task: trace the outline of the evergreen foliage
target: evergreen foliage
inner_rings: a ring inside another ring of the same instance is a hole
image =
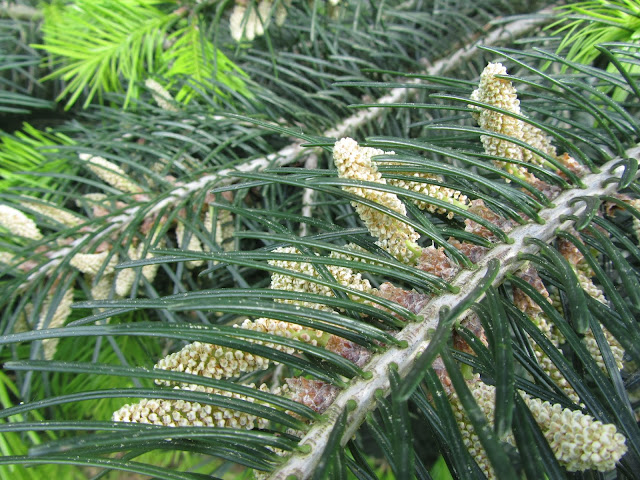
[[[28,113],[33,109],[52,109],[55,105],[51,98],[46,98],[49,92],[38,82],[40,74],[39,66],[41,59],[36,50],[29,45],[38,37],[38,18],[42,14],[28,6],[19,5],[17,11],[13,10],[5,1],[0,7],[0,71],[0,120],[6,114],[23,114]],[[28,13],[27,18],[23,18],[20,13]]]
[[[547,2],[439,0],[384,1],[223,1],[77,0],[36,7],[28,2],[2,3],[0,84],[8,86],[0,97],[2,119],[27,120],[21,131],[3,132],[0,138],[0,398],[0,478],[152,478],[165,479],[240,478],[474,479],[479,478],[635,478],[640,468],[638,369],[640,362],[640,186],[637,182],[640,128],[639,51],[632,38],[607,37],[608,20],[597,27],[608,43],[594,45],[596,56],[576,58],[574,49],[595,24],[569,16],[568,33],[553,23],[567,20]],[[633,12],[634,2],[583,2],[565,10],[601,18]],[[71,108],[67,121],[42,118],[42,108]],[[18,79],[34,76],[56,80],[41,92]],[[16,34],[29,24],[35,51]]]
[[[98,1],[76,1],[65,5],[55,2],[45,8],[42,31],[44,43],[38,46],[51,55],[53,72],[43,79],[63,78],[67,84],[57,99],[61,100],[70,94],[65,107],[70,108],[87,88],[83,107],[88,106],[96,93],[101,99],[104,92],[125,92],[124,108],[128,106],[132,98],[137,98],[140,85],[145,79],[160,75],[172,80],[186,75],[194,82],[209,82],[213,79],[238,91],[246,93],[239,68],[201,34],[197,14],[179,6],[179,2],[160,2],[156,0],[102,0]],[[194,93],[184,87],[178,94],[179,99],[187,101]],[[176,9],[168,13],[159,8],[168,4]],[[186,12],[191,14],[186,21],[180,21]]]

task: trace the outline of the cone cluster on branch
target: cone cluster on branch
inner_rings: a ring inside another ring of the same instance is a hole
[[[125,238],[123,232],[132,228],[128,222],[118,222],[121,212],[129,213],[135,210],[137,202],[152,202],[151,197],[122,167],[103,157],[81,153],[79,159],[86,172],[104,183],[104,188],[116,192],[117,200],[112,200],[104,193],[87,193],[75,199],[79,212],[73,212],[37,198],[25,197],[19,205],[0,204],[0,232],[5,231],[16,243],[34,246],[29,257],[0,250],[0,267],[14,268],[26,276],[21,290],[28,292],[33,283],[57,274],[57,266],[65,261],[85,278],[83,283],[73,282],[61,295],[57,288],[64,278],[54,278],[50,281],[54,286],[47,294],[45,301],[27,305],[26,312],[30,318],[20,318],[13,331],[35,328],[54,328],[63,326],[71,313],[70,305],[75,301],[89,299],[100,300],[129,297],[138,279],[141,285],[153,282],[159,270],[160,264],[144,265],[138,269],[128,268],[116,269],[116,265],[129,261],[149,259],[154,256],[149,250],[166,246],[166,227],[173,231],[177,245],[185,249],[197,252],[207,251],[209,247],[204,245],[196,235],[185,231],[186,211],[181,211],[174,220],[151,213]],[[228,250],[233,244],[227,240],[233,235],[233,219],[230,212],[220,209],[215,216],[209,208],[204,212],[193,212],[201,217],[213,243],[223,250]],[[45,359],[53,358],[58,340],[43,340]],[[196,268],[204,263],[201,259],[187,262],[187,267]],[[177,187],[181,186],[171,177],[166,177],[167,181]],[[96,222],[98,218],[107,221],[107,228]],[[127,249],[118,245],[124,242],[129,242]],[[56,320],[44,324],[44,318]],[[50,231],[56,234],[51,241]],[[41,244],[46,237],[47,243]]]
[[[452,278],[459,269],[447,256],[442,248],[420,247],[417,242],[420,236],[404,219],[408,219],[405,204],[396,194],[384,191],[385,185],[392,185],[472,209],[475,214],[507,232],[514,227],[514,222],[503,218],[478,200],[469,201],[457,191],[433,185],[443,179],[428,176],[416,177],[416,181],[388,181],[378,172],[374,156],[393,153],[359,145],[349,137],[335,143],[333,156],[340,178],[380,184],[381,190],[361,184],[342,188],[364,201],[352,200],[352,205],[378,245],[398,259],[447,280]],[[569,471],[591,470],[610,471],[626,450],[625,439],[613,425],[606,425],[583,413],[538,400],[521,391],[522,397],[534,416],[558,460]],[[538,129],[506,113],[521,115],[518,99],[510,80],[497,77],[507,72],[500,64],[490,64],[482,75],[480,86],[472,95],[472,99],[502,109],[505,113],[474,106],[474,115],[483,128],[514,138],[547,155],[568,164],[567,156],[558,156],[549,138]],[[216,378],[231,378],[269,366],[269,361],[243,352],[196,342],[160,361],[156,367]],[[238,328],[256,330],[319,345],[336,352],[360,365],[365,365],[372,353],[339,337],[305,329],[299,325],[262,318],[255,320],[245,320]],[[279,271],[272,274],[271,289],[333,296],[332,289],[313,280],[321,277],[313,263],[304,260],[304,256],[296,247],[280,247],[273,252],[301,256],[301,261],[273,259],[270,266],[291,271],[292,276]],[[432,297],[421,293],[406,291],[387,282],[376,289],[359,273],[350,268],[329,265],[325,267],[338,284],[349,289],[349,297],[358,301],[358,291],[397,302],[417,314]],[[542,183],[522,165],[509,163],[508,159],[550,167],[542,157],[521,145],[488,135],[481,138],[486,152],[507,159],[497,165],[539,187]],[[299,377],[286,379],[286,389],[278,391],[320,412],[328,408],[339,392],[337,388],[321,381]],[[466,415],[450,385],[444,367],[437,372],[447,389],[465,444],[484,472],[491,478],[493,470]],[[541,308],[520,290],[514,289],[515,303],[559,349],[563,340],[546,319]],[[468,384],[485,415],[491,420],[495,404],[495,389],[475,376]],[[575,250],[566,246],[560,250],[573,267],[587,293],[600,301],[606,301],[594,285]],[[580,398],[540,348],[532,341],[532,346],[543,369],[576,404]],[[519,274],[548,301],[552,300],[543,282],[532,266]],[[451,239],[451,243],[477,262],[486,252],[487,248]],[[486,228],[466,219],[466,230],[495,243],[499,239]],[[476,317],[471,316],[462,323],[486,345],[487,341],[482,325]],[[607,331],[607,336],[617,361],[621,363],[623,351]],[[324,304],[281,300],[306,307],[333,311]],[[468,353],[474,353],[462,338],[455,334],[454,346]],[[354,255],[332,254],[328,257],[358,259],[358,247],[354,247]],[[431,209],[426,201],[418,206],[436,213],[450,215],[445,210]],[[269,345],[295,355],[295,349]],[[245,421],[245,428],[253,428],[254,422]],[[130,405],[125,411],[145,409]],[[194,388],[188,385],[173,385],[177,388]],[[179,408],[168,402],[169,410]],[[594,357],[600,355],[595,344]],[[591,346],[588,334],[584,341]],[[184,415],[176,415],[184,423]]]
[[[516,223],[495,212],[478,199],[468,199],[459,191],[444,186],[444,177],[418,174],[404,174],[408,179],[387,178],[378,170],[375,156],[395,154],[360,145],[352,138],[342,138],[334,144],[333,158],[339,177],[353,182],[341,188],[350,195],[351,204],[377,245],[401,262],[449,281],[460,269],[440,246],[420,246],[420,235],[409,216],[403,196],[388,191],[390,186],[416,193],[471,212],[507,233]],[[150,258],[149,245],[161,245],[167,239],[154,236],[163,228],[180,248],[198,253],[211,247],[188,228],[192,218],[200,220],[216,245],[224,250],[234,219],[227,213],[215,217],[210,209],[190,213],[182,209],[172,219],[151,217],[134,233],[140,237],[125,251],[114,247],[118,232],[112,238],[107,232],[99,242],[80,244],[71,239],[61,240],[57,248],[69,253],[69,263],[92,284],[91,296],[95,299],[125,297],[131,293],[137,278],[152,282],[157,274],[157,265],[143,266],[140,272],[115,269],[119,262]],[[481,137],[485,152],[505,159],[495,163],[510,173],[552,195],[554,191],[527,169],[529,163],[556,171],[556,162],[579,174],[583,169],[567,155],[558,155],[548,135],[523,119],[517,94],[502,64],[489,64],[470,99],[491,108],[472,105],[473,116],[487,133]],[[387,281],[375,288],[363,273],[353,268],[330,264],[338,258],[359,261],[357,246],[352,257],[331,252],[319,268],[314,257],[291,246],[278,248],[273,253],[292,255],[294,259],[268,261],[272,269],[270,289],[333,297],[334,289],[321,283],[333,281],[351,300],[376,306],[368,297],[392,300],[418,315],[431,298],[428,294],[405,290]],[[569,471],[610,470],[626,451],[625,440],[614,425],[605,425],[582,412],[543,402],[521,393],[559,461]],[[253,429],[270,427],[267,421],[245,413],[201,403],[167,399],[145,399],[124,406],[113,414],[113,420],[172,426],[210,426]],[[185,373],[219,380],[236,379],[250,373],[257,375],[275,362],[265,357],[222,345],[194,342],[158,361],[155,369]],[[274,341],[252,340],[256,344],[296,356],[301,350],[278,343],[280,337],[326,349],[364,367],[374,353],[351,341],[328,332],[266,317],[238,321],[236,329],[271,334]],[[92,219],[135,208],[134,202],[148,199],[147,193],[121,167],[101,157],[82,154],[81,159],[87,170],[121,194],[116,201],[108,202],[102,194],[90,194],[78,200]],[[0,226],[25,242],[39,242],[43,237],[37,218],[46,218],[46,225],[72,226],[84,221],[76,215],[58,215],[43,203],[26,204],[24,211],[9,205],[0,205]],[[327,409],[339,393],[340,388],[301,376],[287,379],[271,393],[287,396],[320,412]],[[230,20],[235,39],[250,39],[262,34],[279,7],[266,0],[251,5],[239,0]],[[62,291],[52,293],[50,299],[58,299],[55,308],[44,302],[37,328],[62,326],[69,315],[75,284]],[[448,390],[465,443],[485,474],[493,472],[454,391]],[[599,302],[608,302],[576,249],[562,244],[560,252],[572,267],[582,288]],[[560,350],[564,341],[543,314],[541,307],[521,292],[514,291],[515,303]],[[575,404],[581,400],[539,346],[530,340],[539,364]],[[468,384],[486,416],[491,419],[495,403],[495,389],[475,376]],[[200,393],[228,396],[252,402],[253,398],[197,385],[197,379],[192,383],[157,381],[158,385]],[[450,243],[476,263],[481,260],[488,248],[450,238]],[[536,270],[531,268],[519,274],[551,303],[552,298]],[[484,226],[466,218],[465,230],[495,244],[500,240]],[[452,218],[451,210],[424,199],[416,205],[432,213]],[[470,317],[463,324],[485,344],[488,338],[477,318]],[[625,353],[612,334],[604,331],[619,369]],[[604,370],[602,356],[591,332],[586,332],[584,343]],[[326,304],[283,299],[278,301],[339,314]],[[0,262],[28,269],[28,260],[0,254]],[[474,352],[458,335],[453,345],[469,354]],[[188,268],[199,268],[204,262],[200,259],[188,261]],[[441,381],[449,386],[444,369],[440,369]],[[45,251],[39,253],[53,260],[59,257]],[[256,388],[269,392],[268,384]],[[142,241],[150,235],[151,243]]]
[[[604,472],[613,470],[617,461],[626,453],[625,437],[617,431],[615,425],[605,424],[578,410],[573,410],[535,398],[523,392],[519,392],[549,444],[560,464],[570,472],[589,470],[595,470]],[[463,441],[486,476],[491,479],[497,478],[478,437],[470,421],[455,392],[450,395],[455,418],[462,433]],[[486,384],[476,375],[467,383],[478,405],[484,414],[488,422],[492,422],[496,401],[496,391],[494,386]],[[505,440],[515,446],[515,439],[509,434]]]

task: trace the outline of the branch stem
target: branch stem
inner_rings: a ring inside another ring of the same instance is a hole
[[[534,254],[540,249],[535,245],[525,243],[525,239],[531,237],[547,242],[555,236],[557,230],[572,227],[572,222],[563,219],[571,215],[579,215],[586,207],[585,202],[577,202],[573,199],[588,196],[598,197],[616,192],[618,183],[609,180],[622,178],[623,167],[613,168],[622,158],[617,157],[601,167],[601,172],[587,175],[583,178],[586,189],[575,188],[563,192],[553,200],[556,206],[541,211],[540,216],[545,220],[544,224],[532,223],[520,226],[509,232],[513,243],[498,245],[486,254],[475,270],[462,270],[451,283],[461,289],[457,294],[445,293],[431,300],[419,313],[424,321],[408,324],[396,337],[408,343],[408,348],[393,347],[374,357],[364,369],[374,375],[368,380],[357,378],[352,380],[347,388],[340,393],[334,402],[324,414],[325,420],[314,425],[302,439],[300,443],[312,447],[309,454],[294,454],[271,475],[271,479],[295,477],[299,480],[308,479],[322,456],[335,421],[349,402],[355,401],[357,407],[349,413],[342,441],[343,446],[355,434],[369,412],[375,410],[377,399],[376,392],[382,392],[385,397],[389,392],[389,365],[396,364],[400,378],[404,379],[413,368],[416,360],[429,344],[430,339],[438,324],[438,312],[444,307],[455,307],[467,297],[486,274],[489,262],[494,259],[500,262],[501,268],[492,284],[499,285],[508,274],[518,270],[523,264],[517,257],[522,253]],[[626,151],[625,157],[640,158],[640,144]]]
[[[176,205],[192,194],[217,185],[234,183],[233,173],[238,172],[260,171],[268,167],[284,166],[292,163],[304,155],[314,155],[317,149],[303,149],[301,141],[297,141],[276,152],[236,166],[203,176],[198,179],[175,188],[148,210],[146,215],[150,216],[169,206]],[[552,20],[552,8],[546,8],[536,13],[534,18],[513,21],[479,39],[475,39],[462,47],[448,57],[435,62],[422,73],[426,75],[443,75],[478,54],[480,46],[491,46],[510,41],[526,34]],[[377,119],[386,109],[373,107],[361,111],[349,117],[336,127],[324,132],[321,136],[338,139],[345,137],[355,130]],[[70,247],[56,251],[51,260],[35,271],[30,273],[23,286],[27,287],[31,282],[47,271],[54,270],[76,246],[88,240],[92,234],[90,233],[75,240]],[[145,206],[134,206],[121,215],[110,218],[108,231],[112,232],[127,228]],[[376,103],[381,105],[395,103],[415,93],[415,88],[393,88],[387,95],[379,98]],[[410,79],[409,83],[418,85],[424,82],[420,78]]]

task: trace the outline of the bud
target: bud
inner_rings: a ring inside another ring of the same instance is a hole
[[[427,195],[435,199],[443,201],[465,209],[468,202],[467,197],[457,190],[417,180],[387,179],[387,183],[394,186],[425,195]],[[454,215],[453,212],[448,212],[446,208],[441,207],[437,207],[427,201],[420,201],[414,200],[414,203],[422,210],[426,210],[431,213],[447,214],[447,218],[452,219]],[[415,173],[401,173],[406,176],[411,176],[417,179],[432,180],[442,182],[443,178],[437,175],[413,172]]]
[[[196,235],[192,234],[187,238],[184,224],[180,221],[178,221],[175,231],[179,247],[185,250],[197,252],[203,252],[202,244]],[[204,265],[204,260],[193,260],[186,262],[186,267],[190,269]]]
[[[95,276],[102,268],[104,275],[110,274],[114,272],[114,268],[118,261],[118,255],[116,254],[111,255],[111,251],[104,251],[100,253],[77,253],[70,259],[70,264],[85,274],[91,276]]]
[[[625,437],[617,431],[613,424],[605,424],[577,410],[573,410],[532,397],[520,391],[523,398],[560,464],[570,471],[598,470],[603,472],[613,470],[616,464],[626,452]],[[464,442],[488,478],[496,478],[488,461],[486,455],[455,393],[452,396],[452,407],[462,434]],[[485,384],[476,375],[468,384],[478,405],[482,410],[491,424],[495,405],[495,387]],[[515,446],[515,441],[510,434],[505,440]]]
[[[174,104],[174,100],[170,93],[158,82],[150,77],[145,80],[145,85],[151,92],[153,98],[160,108],[167,111],[173,112],[177,112],[178,110]]]
[[[67,227],[75,227],[81,224],[84,221],[79,217],[66,210],[61,208],[57,205],[46,203],[35,199],[31,200],[28,198],[22,198],[21,201],[26,207],[50,219]]]
[[[481,128],[519,140],[566,165],[569,169],[579,174],[583,173],[583,167],[567,154],[559,156],[551,142],[551,138],[542,132],[539,128],[506,114],[476,106],[469,106],[476,111],[472,114]],[[516,90],[510,80],[496,77],[496,75],[507,75],[507,69],[500,63],[489,63],[481,74],[479,86],[471,95],[472,100],[488,104],[514,114],[522,116]],[[509,141],[486,135],[482,135],[481,140],[487,154],[549,167],[555,170],[544,158],[528,149]],[[536,186],[544,187],[525,167],[495,160],[496,165]]]
[[[86,162],[86,167],[102,180],[120,191],[127,193],[141,193],[143,189],[130,179],[126,173],[120,167],[109,161],[101,157],[83,153],[78,156],[82,161]]]
[[[395,257],[404,262],[408,263],[413,261],[419,248],[416,243],[420,235],[404,222],[358,202],[351,202],[356,211],[368,229],[371,235],[378,238],[377,244]],[[372,161],[372,156],[384,154],[382,150],[366,147],[360,147],[352,138],[344,138],[336,142],[333,152],[334,162],[341,178],[367,181],[385,185],[386,181],[378,171],[376,166]],[[406,217],[406,207],[395,194],[359,187],[341,187],[346,191],[386,207]]]
[[[316,412],[323,413],[333,402],[341,389],[337,387],[320,380],[310,380],[303,377],[286,378],[285,380],[288,386],[288,394],[290,398],[311,408]]]
[[[312,293],[329,297],[334,297],[330,287],[318,284],[311,281],[279,273],[273,272],[271,278],[271,289]],[[361,274],[347,267],[332,265],[325,266],[339,284],[352,290],[368,293],[372,293],[373,289],[368,280],[362,278]],[[312,263],[301,261],[271,260],[267,262],[272,266],[282,268],[313,277],[319,276]],[[303,303],[287,300],[280,300],[284,303],[291,303],[300,304],[307,307],[331,311],[332,309],[322,304],[303,302]],[[295,247],[281,247],[273,251],[277,253],[288,253],[302,255]],[[357,295],[350,293],[350,298],[358,301]],[[333,254],[329,257],[340,257]]]
[[[28,217],[22,212],[14,208],[7,205],[0,205],[0,226],[6,229],[13,235],[24,238],[34,240],[40,240],[43,238],[42,234],[34,221]]]
[[[250,414],[212,405],[180,400],[143,399],[137,403],[125,405],[113,413],[112,420],[116,422],[123,422],[140,423],[172,427],[177,426],[185,426],[241,428],[249,430],[256,428],[263,429],[268,428],[269,421]],[[220,395],[254,403],[253,398],[208,387],[192,385],[181,389]],[[263,384],[258,390],[268,391],[267,385]],[[255,388],[255,384],[250,384],[249,387]]]
[[[52,314],[49,316],[50,309],[51,311],[54,294],[49,295],[43,303],[41,308],[41,312],[36,329],[53,328],[57,328],[62,327],[71,313],[71,306],[73,302],[73,288],[69,287],[62,295]],[[52,360],[55,354],[59,342],[59,338],[49,338],[42,340],[44,358],[47,360]]]

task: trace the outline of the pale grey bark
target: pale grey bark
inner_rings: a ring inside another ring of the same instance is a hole
[[[336,420],[351,399],[355,402],[356,408],[350,412],[342,441],[342,446],[353,436],[364,421],[367,414],[376,408],[376,392],[380,389],[386,396],[389,392],[389,365],[397,364],[399,376],[403,379],[413,367],[416,359],[428,346],[430,336],[438,325],[438,313],[443,306],[453,307],[462,301],[475,288],[485,275],[488,263],[493,259],[499,259],[501,267],[494,284],[499,285],[507,275],[519,269],[522,263],[518,259],[519,253],[536,253],[538,249],[535,245],[525,245],[525,238],[535,238],[547,242],[553,238],[557,230],[571,228],[572,222],[562,220],[569,215],[579,215],[585,207],[584,202],[576,202],[572,206],[572,201],[580,197],[597,197],[614,193],[618,182],[605,182],[611,178],[620,179],[624,169],[620,167],[610,171],[622,158],[616,158],[601,167],[600,173],[589,174],[582,179],[587,188],[576,188],[562,192],[554,201],[555,206],[541,211],[540,216],[545,220],[544,224],[531,223],[517,227],[508,234],[514,243],[499,245],[488,252],[475,270],[462,270],[451,283],[461,289],[457,294],[446,293],[432,299],[419,314],[425,319],[419,323],[410,323],[397,335],[398,339],[408,341],[409,347],[404,349],[393,347],[374,357],[364,370],[373,374],[371,380],[355,379],[343,390],[325,413],[326,420],[312,426],[300,443],[311,447],[311,452],[307,454],[295,453],[269,477],[274,480],[287,478],[291,475],[303,480],[311,476],[323,453]],[[640,159],[640,145],[626,151],[626,157]]]

